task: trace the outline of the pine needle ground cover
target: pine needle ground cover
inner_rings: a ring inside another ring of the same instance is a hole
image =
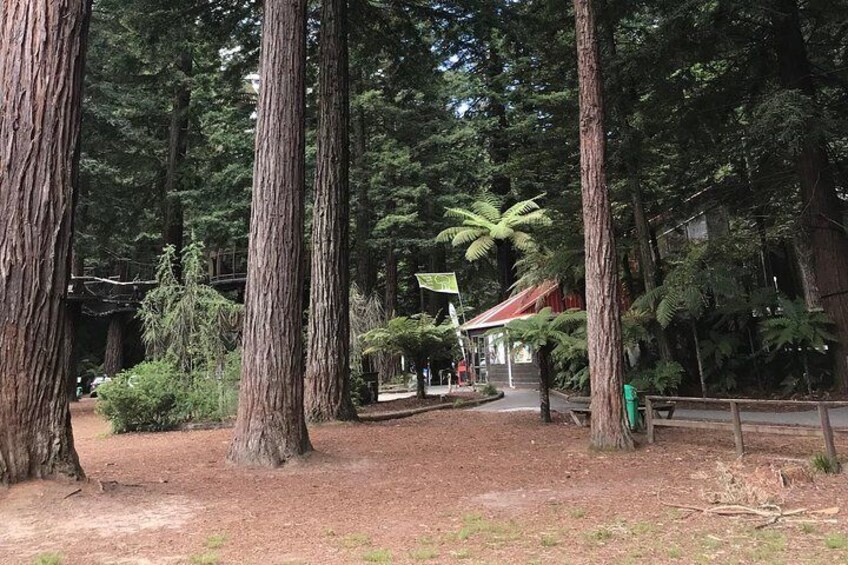
[[[543,426],[535,413],[436,412],[392,422],[324,425],[309,429],[316,453],[279,470],[238,469],[224,463],[231,430],[110,435],[108,424],[93,411],[93,401],[85,400],[72,408],[76,443],[89,480],[79,484],[50,482],[23,484],[0,493],[0,563],[256,563],[681,563],[843,563],[848,557],[848,488],[844,476],[816,472],[808,462],[819,441],[752,436],[747,458],[736,463],[731,436],[666,432],[663,443],[626,454],[594,453],[587,451],[586,430],[556,422]],[[757,530],[766,519],[683,510],[666,504],[706,507],[731,504],[757,505],[764,501],[784,509],[830,509],[829,513],[800,515]],[[839,452],[848,452],[844,439]]]

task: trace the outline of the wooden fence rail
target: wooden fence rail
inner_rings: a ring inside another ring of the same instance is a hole
[[[831,425],[829,409],[848,406],[848,401],[836,401],[832,402],[816,401],[732,399],[659,396],[647,396],[645,400],[645,411],[648,443],[655,443],[655,427],[669,427],[732,431],[738,456],[744,456],[744,445],[743,432],[766,433],[823,438],[827,456],[833,463],[838,465],[838,461],[834,438],[834,432],[848,433],[848,429],[839,428],[835,429]],[[819,417],[819,426],[763,423],[743,423],[739,405],[758,406],[779,406],[807,407],[817,409]],[[730,406],[730,422],[688,419],[665,420],[655,417],[653,406],[654,402],[682,402]]]

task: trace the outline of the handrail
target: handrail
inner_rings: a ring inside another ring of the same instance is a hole
[[[755,399],[733,398],[727,399],[715,398],[687,397],[648,395],[645,399],[679,402],[686,402],[710,404],[727,404],[734,403],[740,405],[779,405],[802,406],[816,407],[823,404],[829,407],[841,407],[848,406],[848,401],[835,401],[793,400]]]
[[[706,422],[702,420],[679,420],[673,423],[655,419],[653,413],[653,401],[670,402],[687,402],[709,404],[726,404],[730,406],[731,420],[730,427],[733,431],[736,450],[739,457],[744,455],[743,431],[752,431],[764,433],[789,433],[793,435],[809,435],[811,430],[819,429],[825,445],[827,457],[838,467],[838,461],[834,438],[834,430],[831,424],[829,413],[829,408],[848,406],[847,401],[803,401],[781,400],[731,399],[700,398],[650,395],[645,397],[647,433],[648,443],[655,443],[655,426],[678,427],[728,429],[727,422]],[[743,424],[739,407],[741,405],[772,405],[811,406],[817,409],[819,417],[819,426],[788,426],[784,424]],[[835,431],[848,431],[840,429]]]

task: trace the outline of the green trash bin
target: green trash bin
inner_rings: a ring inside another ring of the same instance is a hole
[[[626,411],[631,431],[640,427],[641,421],[640,422],[638,392],[636,388],[629,384],[624,384],[624,396]]]

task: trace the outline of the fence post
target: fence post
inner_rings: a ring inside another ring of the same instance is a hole
[[[830,421],[828,407],[820,402],[818,408],[827,456],[831,462],[838,466],[838,462],[834,439],[834,436]]]
[[[737,454],[741,458],[744,454],[744,446],[741,421],[740,413],[738,404],[735,402],[730,402],[734,436]]]
[[[654,423],[653,419],[654,417],[653,410],[652,401],[650,397],[646,397],[645,402],[645,413],[647,432],[647,440],[649,444],[653,444],[655,440],[654,433]]]

